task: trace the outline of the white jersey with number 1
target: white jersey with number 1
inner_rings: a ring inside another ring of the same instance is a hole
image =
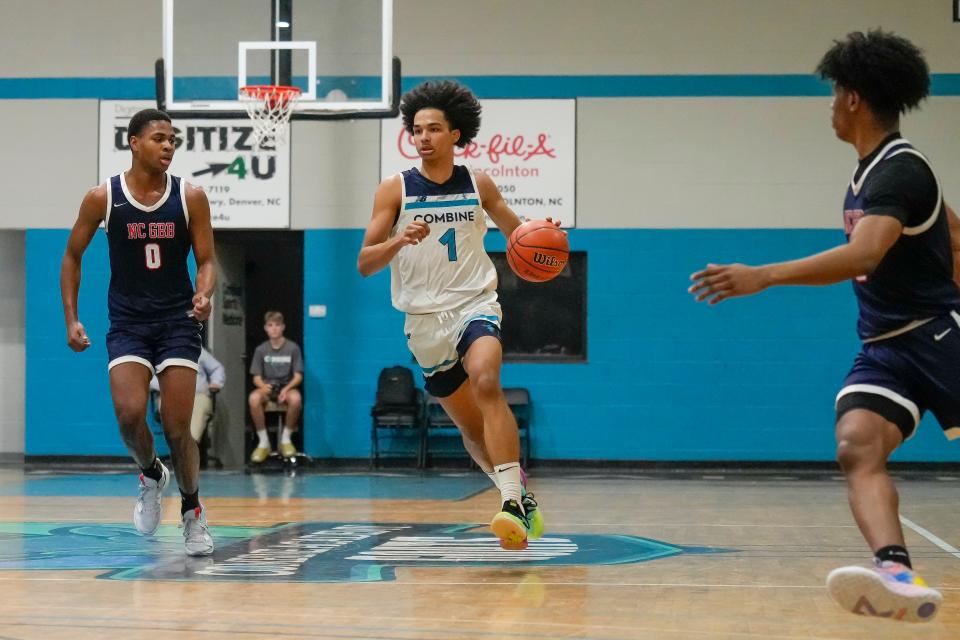
[[[430,233],[420,244],[404,246],[391,261],[391,290],[393,307],[410,314],[432,313],[453,309],[487,292],[495,291],[497,284],[496,270],[484,248],[483,239],[487,230],[486,219],[473,173],[467,166],[455,165],[451,178],[442,184],[435,183],[425,177],[415,168],[402,172],[402,202],[398,217],[391,232],[391,237],[401,233],[414,220],[429,224]]]

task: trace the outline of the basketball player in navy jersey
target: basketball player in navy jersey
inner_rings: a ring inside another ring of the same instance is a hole
[[[406,313],[405,331],[409,347],[425,374],[427,391],[436,397],[458,427],[467,451],[500,490],[502,509],[490,523],[504,548],[520,550],[543,533],[543,519],[532,494],[526,493],[519,463],[520,447],[516,421],[506,401],[500,383],[502,348],[500,338],[501,310],[496,298],[497,273],[482,244],[487,228],[484,210],[507,238],[521,223],[488,175],[454,163],[454,148],[467,146],[479,131],[481,104],[469,90],[453,81],[425,82],[402,96],[401,107],[405,129],[412,135],[422,164],[384,180],[376,192],[372,214],[357,261],[360,273],[366,277],[390,265],[393,307]]]
[[[87,349],[91,342],[78,318],[77,303],[83,254],[101,223],[108,235],[111,275],[108,296],[108,311],[111,324],[106,340],[111,393],[123,441],[141,470],[139,496],[133,515],[138,532],[151,536],[160,525],[162,495],[170,474],[156,456],[153,439],[145,421],[150,379],[155,372],[160,383],[162,427],[170,449],[180,494],[186,553],[195,556],[212,554],[213,544],[199,497],[199,450],[189,431],[201,343],[202,322],[207,319],[216,276],[213,238],[208,201],[203,191],[166,172],[175,152],[175,134],[169,117],[160,111],[148,108],[133,115],[127,128],[132,157],[131,169],[90,190],[83,199],[61,265],[61,290],[69,347],[78,352]],[[196,292],[191,284],[186,263],[192,247],[197,265]]]
[[[832,124],[837,136],[854,147],[859,160],[845,197],[842,215],[848,244],[802,259],[759,266],[712,264],[692,275],[691,293],[713,305],[728,298],[753,294],[774,285],[825,285],[852,279],[859,306],[858,332],[864,344],[836,399],[837,458],[847,480],[849,504],[859,528],[874,554],[873,568],[845,567],[832,571],[827,582],[831,594],[840,605],[855,613],[915,621],[932,620],[939,608],[943,597],[913,572],[898,515],[898,494],[886,470],[886,460],[903,441],[912,436],[924,411],[931,409],[949,439],[960,437],[960,293],[956,273],[960,260],[960,221],[944,201],[940,185],[927,159],[900,135],[899,115],[918,106],[929,93],[929,71],[920,50],[903,38],[878,30],[865,34],[856,32],[835,43],[816,68],[820,76],[833,82]]]

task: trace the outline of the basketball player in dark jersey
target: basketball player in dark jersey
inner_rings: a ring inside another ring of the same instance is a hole
[[[210,312],[210,301],[216,278],[213,238],[208,201],[203,191],[166,172],[175,152],[175,134],[169,117],[159,110],[147,109],[134,114],[127,130],[132,156],[131,169],[88,191],[81,204],[79,215],[70,235],[61,268],[61,290],[69,347],[78,352],[87,349],[91,342],[78,318],[77,298],[80,284],[82,256],[99,226],[104,224],[109,246],[111,275],[108,296],[108,311],[111,324],[106,340],[111,393],[123,441],[140,468],[140,493],[134,512],[134,524],[141,534],[152,535],[160,525],[162,494],[170,474],[156,456],[153,439],[145,421],[150,379],[155,372],[160,384],[162,425],[168,442],[181,495],[181,511],[186,550],[189,555],[210,555],[214,547],[208,531],[204,509],[199,500],[199,452],[189,430],[201,344],[200,331]],[[196,292],[191,284],[187,267],[188,254],[192,248],[197,265]]]
[[[903,38],[878,30],[865,34],[856,32],[835,43],[818,65],[818,73],[833,83],[832,124],[837,136],[855,147],[859,160],[846,194],[842,215],[848,244],[802,259],[760,266],[712,264],[692,275],[691,293],[714,304],[731,297],[749,295],[775,285],[825,285],[852,279],[859,306],[858,332],[864,344],[836,399],[837,458],[847,480],[849,503],[858,526],[874,554],[873,568],[843,567],[831,572],[826,584],[838,604],[855,613],[915,621],[933,620],[943,598],[913,572],[898,516],[898,494],[886,470],[886,459],[914,432],[925,409],[933,412],[948,438],[960,437],[960,290],[956,281],[960,244],[960,221],[946,204],[929,162],[900,135],[899,115],[918,106],[929,93],[929,70],[920,50]]]

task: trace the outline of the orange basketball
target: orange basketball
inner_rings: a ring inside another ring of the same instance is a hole
[[[562,272],[568,261],[569,248],[567,234],[552,223],[544,220],[531,220],[517,227],[508,239],[507,248],[507,256],[508,264],[516,275],[525,280],[533,282],[544,282],[552,279]]]

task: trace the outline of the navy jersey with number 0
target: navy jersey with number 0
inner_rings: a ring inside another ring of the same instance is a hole
[[[136,201],[126,185],[124,174],[110,177],[107,192],[107,207],[105,219],[110,258],[111,274],[108,296],[108,309],[111,322],[153,322],[185,318],[192,307],[193,290],[186,262],[192,245],[189,229],[189,217],[182,179],[168,175],[165,192],[155,205],[147,206]]]
[[[859,305],[858,333],[863,340],[875,339],[960,308],[960,290],[953,279],[953,263],[948,222],[939,184],[927,160],[898,134],[892,134],[877,149],[860,162],[848,187],[844,203],[844,225],[848,240],[857,223],[866,215],[887,215],[897,218],[904,226],[902,234],[872,273],[854,280],[854,289]]]

